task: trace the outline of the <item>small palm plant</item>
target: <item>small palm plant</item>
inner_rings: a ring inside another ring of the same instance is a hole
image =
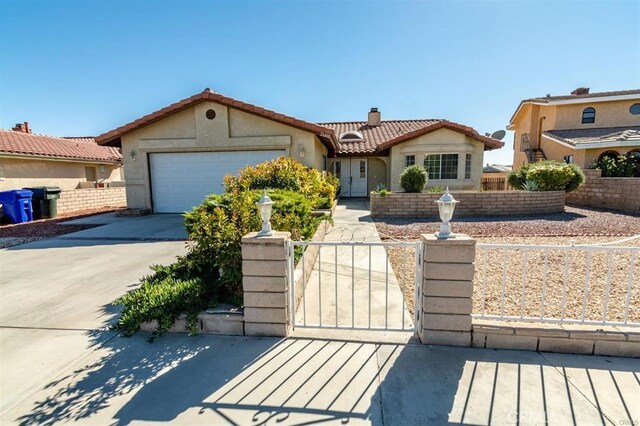
[[[535,181],[527,179],[522,185],[521,184],[522,189],[528,191],[538,191],[539,187],[538,183]]]

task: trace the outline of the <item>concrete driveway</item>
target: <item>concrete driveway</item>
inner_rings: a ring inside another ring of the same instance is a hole
[[[113,213],[81,219],[70,223],[104,224],[98,227],[75,233],[0,250],[0,413],[4,412],[46,384],[50,379],[92,352],[94,345],[106,342],[115,335],[105,328],[113,319],[117,312],[109,303],[135,286],[139,278],[149,273],[149,264],[170,264],[177,255],[184,253],[186,236],[180,215],[157,215],[134,218],[117,218]]]

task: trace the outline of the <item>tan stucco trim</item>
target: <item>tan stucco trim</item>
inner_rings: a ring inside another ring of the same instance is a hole
[[[122,164],[119,162],[110,161],[102,160],[104,161],[76,158],[63,158],[46,156],[34,155],[15,154],[7,153],[0,153],[0,158],[20,159],[27,160],[43,160],[61,162],[79,163],[88,164],[109,165],[113,165]]]

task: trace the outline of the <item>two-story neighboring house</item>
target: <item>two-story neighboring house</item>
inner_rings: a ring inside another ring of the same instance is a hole
[[[580,88],[564,96],[549,96],[522,100],[511,119],[507,129],[515,132],[514,141],[514,170],[525,164],[547,159],[563,162],[572,162],[586,169],[603,156],[616,156],[624,154],[640,155],[640,90],[632,90],[590,93],[588,88]]]

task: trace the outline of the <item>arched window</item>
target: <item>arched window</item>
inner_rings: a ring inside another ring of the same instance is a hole
[[[583,110],[582,117],[582,124],[591,124],[595,122],[595,120],[596,110],[592,107],[588,107]]]
[[[603,158],[607,157],[612,158],[614,159],[619,157],[619,153],[615,151],[611,150],[610,150],[602,153],[598,158],[598,162],[600,162]]]

